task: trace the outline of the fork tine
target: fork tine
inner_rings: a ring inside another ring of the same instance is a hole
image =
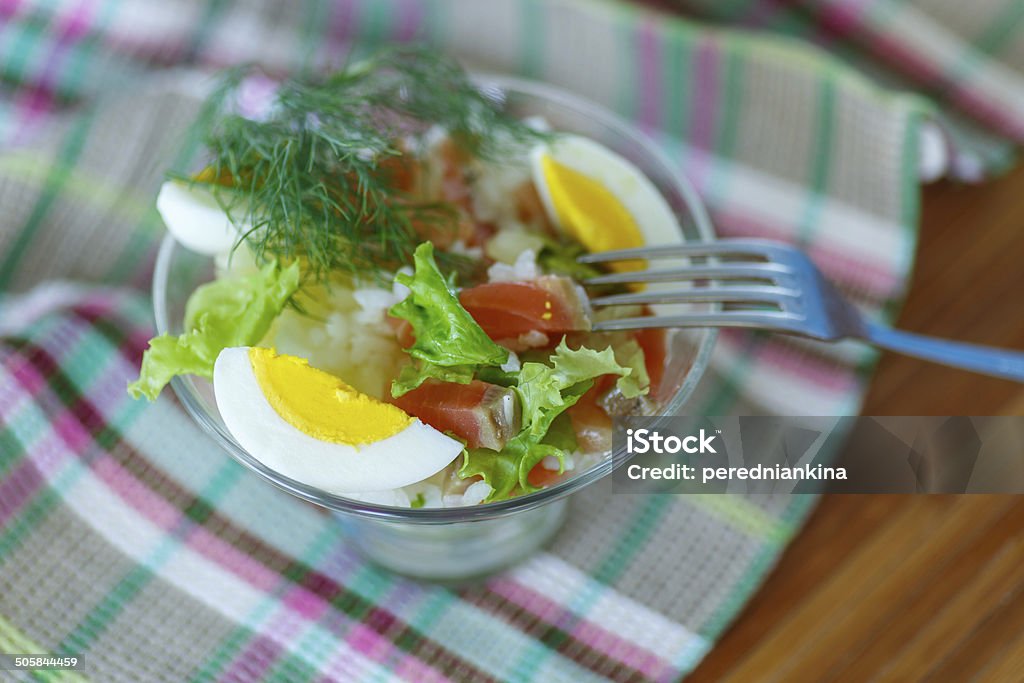
[[[585,285],[621,284],[647,282],[673,282],[681,280],[708,279],[744,279],[773,280],[793,272],[788,266],[774,263],[749,263],[747,264],[699,265],[657,270],[621,272],[597,276],[584,281]]]
[[[771,258],[779,246],[766,241],[743,239],[708,241],[706,242],[692,242],[680,244],[651,246],[631,249],[613,250],[581,255],[577,260],[581,263],[600,263],[624,260],[669,258],[691,256],[739,256],[744,255]]]
[[[749,302],[782,304],[793,299],[798,295],[797,291],[779,287],[711,287],[683,290],[661,291],[648,291],[636,293],[609,295],[591,299],[590,303],[594,306],[665,304],[672,303],[707,302]]]
[[[623,318],[597,322],[593,326],[593,331],[610,331],[675,327],[731,327],[767,329],[790,332],[800,332],[799,324],[802,319],[795,315],[774,311],[724,311],[720,312],[683,314],[670,316],[654,316]]]

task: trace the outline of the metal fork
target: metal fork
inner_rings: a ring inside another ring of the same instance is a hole
[[[727,309],[607,320],[595,323],[596,331],[675,327],[731,327],[763,329],[828,341],[855,338],[892,351],[956,367],[1018,381],[1024,381],[1024,353],[946,340],[895,330],[865,318],[822,274],[803,252],[782,242],[748,239],[723,240],[602,252],[580,256],[579,262],[592,264],[641,259],[650,260],[688,258],[702,261],[662,269],[613,273],[587,279],[585,285],[644,283],[691,283],[691,288],[662,288],[596,297],[590,303],[595,306],[701,303],[730,304]]]

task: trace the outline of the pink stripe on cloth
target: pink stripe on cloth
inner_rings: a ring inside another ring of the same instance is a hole
[[[150,522],[167,531],[186,522],[180,510],[151,491],[110,455],[105,455],[94,462],[85,476],[92,476]],[[259,590],[270,591],[280,585],[280,575],[214,535],[203,527],[195,526],[183,540],[184,548],[209,560]],[[35,446],[29,457],[44,479],[58,472],[61,468],[77,461],[78,446],[91,443],[91,436],[83,426],[80,417],[69,410],[62,410],[54,418],[52,436],[58,436],[73,448],[60,448],[58,456],[41,463],[36,459],[49,449]],[[342,637],[356,649],[371,655],[380,664],[393,660],[391,640],[383,634],[397,618],[378,606],[367,619],[376,622],[376,630],[371,626],[355,623],[342,613],[333,613],[346,622],[348,632]],[[295,586],[293,593],[302,595],[282,604],[282,616],[263,628],[264,633],[276,633],[282,624],[291,624],[283,636],[289,640],[297,629],[316,624],[318,620],[307,615],[322,615],[330,610],[329,602],[313,591]],[[112,419],[112,404],[100,406],[82,398],[79,403],[89,415],[99,415],[106,420]],[[24,364],[24,384],[39,387],[44,383],[30,364]],[[404,668],[422,674],[421,678],[432,677],[435,672],[426,663],[408,662]],[[120,400],[125,400],[123,390],[124,377],[111,372]],[[323,577],[326,591],[336,590],[337,582],[345,577]],[[101,390],[98,395],[108,394],[108,390]],[[301,610],[294,607],[302,604]]]
[[[12,470],[6,473],[0,480],[0,529],[4,528],[9,520],[44,486],[44,478],[32,462],[28,460],[23,460]]]
[[[417,38],[425,18],[425,10],[420,0],[404,0],[398,10],[398,18],[393,36],[395,40],[402,42],[408,42]]]
[[[840,396],[858,392],[859,384],[852,369],[839,370],[835,363],[792,346],[769,339],[755,346],[753,350],[753,357],[756,362],[782,371],[786,374],[795,378],[800,378],[824,391]]]
[[[125,471],[122,465],[110,455],[105,455],[91,464],[92,473],[133,508],[141,512],[151,522],[166,532],[180,525],[183,520],[180,510],[153,495],[146,484]]]
[[[391,638],[381,632],[387,630],[361,623],[355,623],[345,634],[344,638],[347,645],[372,661],[393,668],[403,680],[418,681],[448,681],[449,679],[421,659],[397,649]],[[321,681],[349,680],[345,677],[349,673],[350,665],[344,652],[340,652],[327,661],[321,668],[322,672]]]
[[[374,626],[358,623],[348,628],[345,637],[348,645],[371,660],[393,669],[402,680],[445,683],[449,679],[438,670],[418,657],[395,647],[393,640],[395,634],[388,635],[387,630],[380,627],[380,621]],[[372,601],[378,606],[387,604],[395,617],[394,623],[409,624],[404,610],[424,597],[422,586],[410,581],[399,581],[392,586],[388,594]],[[326,561],[320,564],[319,569],[336,581],[343,582],[355,571],[364,566],[349,549],[341,546]],[[351,665],[345,652],[340,650],[320,667],[322,675],[319,679],[322,683],[332,683],[339,680],[352,680]],[[337,631],[341,629],[332,628],[332,622],[347,618],[335,609],[321,616],[318,622],[326,628]]]
[[[310,621],[317,621],[329,608],[329,604],[318,595],[300,587],[293,587],[283,594],[280,599],[283,605],[293,612]]]
[[[336,0],[333,4],[333,12],[330,22],[330,36],[336,39],[342,39],[346,42],[354,37],[357,21],[357,3],[352,0]]]
[[[283,644],[296,645],[298,635],[312,623],[317,620],[287,609],[287,602],[281,602],[274,613],[255,628],[261,635],[250,641],[247,647],[237,653],[222,676],[223,680],[262,680],[266,671],[278,661],[282,655],[292,650]],[[291,592],[301,592],[300,588]]]
[[[656,678],[672,668],[671,663],[661,659],[658,655],[621,636],[617,635],[569,610],[562,604],[550,599],[511,579],[499,577],[488,582],[489,589],[548,623],[565,630],[576,640],[598,651],[610,654],[623,663],[650,678]]]
[[[894,269],[887,268],[874,262],[854,257],[840,247],[829,242],[816,241],[809,246],[807,252],[814,262],[835,281],[862,290],[866,294],[881,300],[888,299],[900,291],[904,285],[903,275]],[[770,223],[736,208],[721,208],[713,210],[717,231],[721,237],[755,237],[790,241],[793,235],[791,227],[783,227]]]
[[[68,313],[91,327],[100,321],[122,320],[125,324],[119,325],[122,336],[119,351],[119,361],[126,364],[124,368],[126,381],[133,379],[138,373],[143,354],[155,332],[149,324],[141,326],[135,321],[124,321],[118,310],[120,303],[117,299],[105,298],[92,298],[84,301],[70,309]]]
[[[280,657],[285,648],[264,635],[252,636],[247,645],[233,660],[230,666],[226,668],[216,679],[222,681],[250,681],[263,680],[267,671]]]
[[[393,664],[395,675],[401,680],[415,681],[425,683],[448,683],[452,680],[440,672],[427,667],[419,660],[412,656],[403,656],[397,663]],[[328,679],[324,678],[320,683],[328,683]]]
[[[42,446],[49,442],[58,440],[78,453],[92,442],[92,437],[84,428],[80,421],[68,410],[62,408],[52,420],[48,431],[40,441],[35,443],[30,450],[33,457],[40,453],[49,453],[50,449]],[[26,356],[25,362],[16,364],[8,368],[10,374],[20,386],[34,396],[39,397],[46,391],[47,380]],[[45,474],[49,474],[51,470],[47,468],[40,470]],[[36,350],[28,353],[38,353]]]
[[[23,353],[17,352],[3,362],[5,369],[21,388],[28,392],[30,397],[34,397],[41,393],[46,385],[46,380]],[[9,397],[0,407],[0,414],[6,414],[7,409],[13,406],[21,392],[6,389],[0,397]]]
[[[11,19],[23,9],[28,4],[21,0],[0,0],[0,14],[6,19]]]
[[[46,59],[41,72],[30,90],[16,102],[15,109],[21,113],[21,121],[16,127],[15,137],[26,135],[39,117],[55,109],[56,82],[61,64],[73,45],[87,34],[96,4],[96,0],[82,0],[70,8],[67,14],[57,17],[55,30],[56,42]]]
[[[188,522],[179,509],[157,496],[109,455],[104,455],[86,472],[151,523],[167,531]],[[183,539],[183,549],[205,558],[261,591],[270,592],[280,585],[280,575],[212,534],[203,527],[195,526]],[[316,624],[318,620],[307,616],[313,614],[321,615],[329,610],[329,602],[305,588],[297,587],[291,592],[303,594],[300,601],[294,597],[282,604],[281,617],[266,624],[260,629],[263,634],[280,634],[285,641],[290,641],[299,630]],[[389,659],[387,655],[392,642],[378,632],[363,633],[365,626],[351,622],[348,628],[358,630],[355,638],[362,646],[353,644],[353,648],[375,654],[376,661],[382,663]],[[65,448],[61,450],[61,458],[49,462],[46,468],[37,468],[43,475],[40,480],[56,473],[60,468],[76,461],[75,453]],[[60,419],[70,418],[69,424],[80,425],[70,412],[66,412]],[[42,449],[37,447],[31,452],[30,461],[39,466],[35,459]],[[378,617],[391,618],[378,608]],[[298,601],[303,605],[302,611],[293,608]],[[354,637],[350,634],[344,634],[346,642]]]
[[[106,455],[93,464],[92,472],[106,487],[153,524],[168,532],[183,525],[192,525],[179,508],[152,492],[151,488],[139,480],[112,457]],[[213,562],[259,590],[268,591],[277,586],[280,578],[277,573],[213,534],[205,528],[195,524],[182,538],[182,542],[191,551]]]
[[[696,53],[693,62],[695,70],[693,82],[693,92],[703,93],[701,97],[697,97],[694,104],[693,115],[688,138],[691,145],[707,152],[713,151],[719,113],[718,104],[722,98],[722,90],[720,80],[720,69],[721,55],[719,47],[711,37],[702,36],[697,43]],[[704,188],[710,180],[711,166],[704,155],[696,155],[688,166],[688,175],[698,188]]]
[[[12,484],[14,495],[8,495],[7,491],[0,489],[0,500],[4,503],[0,509],[0,526],[4,525],[35,495],[44,487],[65,457],[69,444],[79,444],[92,442],[90,436],[84,432],[79,422],[73,419],[67,411],[63,411],[37,441],[23,445],[28,449],[29,457],[25,458],[15,471],[6,476],[24,485]],[[8,364],[8,375],[31,396],[38,396],[45,390],[46,380],[29,362]],[[0,413],[6,420],[10,412],[6,409]],[[18,392],[11,391],[11,396]],[[30,471],[36,474],[32,477]]]
[[[1011,109],[1007,109],[992,101],[987,94],[976,89],[969,80],[955,80],[952,71],[944,65],[921,54],[901,36],[888,33],[888,27],[876,27],[869,19],[868,6],[872,0],[847,0],[829,5],[821,9],[820,16],[823,27],[847,35],[857,34],[870,37],[863,41],[872,52],[901,68],[909,75],[922,81],[929,87],[939,89],[951,100],[980,119],[998,128],[1020,140],[1024,138],[1024,113]]]
[[[61,38],[66,41],[78,41],[86,34],[91,25],[91,18],[98,4],[97,0],[80,0],[79,4],[58,20]]]
[[[330,603],[304,588],[293,586],[282,595],[272,614],[256,628],[263,636],[254,640],[234,657],[223,678],[231,680],[259,680],[282,654],[290,651],[280,643],[288,643],[294,647],[299,645],[299,634],[313,623],[328,630],[328,625],[322,622],[321,617],[330,612]],[[275,637],[271,640],[266,637],[271,634]],[[323,667],[316,665],[317,671]]]
[[[639,98],[638,121],[642,126],[657,129],[661,127],[662,97],[662,71],[663,59],[661,37],[653,17],[641,21],[637,31],[639,70]]]

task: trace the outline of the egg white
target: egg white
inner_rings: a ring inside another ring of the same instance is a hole
[[[209,191],[201,186],[191,186],[178,181],[168,181],[163,184],[157,197],[156,206],[169,231],[179,243],[193,251],[212,256],[224,253],[231,249],[240,233]]]
[[[249,356],[248,347],[225,348],[218,356],[214,370],[214,390],[217,406],[228,429],[242,447],[266,466],[290,478],[335,494],[381,492],[419,482],[447,467],[463,450],[462,444],[418,420],[391,437],[357,447],[319,440],[297,429],[284,420],[268,402],[256,379]]]
[[[549,156],[556,161],[597,181],[616,197],[634,219],[647,245],[675,244],[683,241],[683,234],[674,212],[652,181],[633,163],[610,149],[588,138],[571,135],[559,135],[552,142],[535,146],[530,155],[532,178],[549,219],[559,227],[558,213],[546,182],[542,163],[545,156]]]

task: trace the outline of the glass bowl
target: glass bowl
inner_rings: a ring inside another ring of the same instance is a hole
[[[622,453],[540,491],[501,502],[456,508],[412,509],[369,504],[332,494],[289,478],[269,469],[237,443],[220,417],[209,381],[193,376],[175,377],[171,384],[181,402],[202,429],[239,462],[274,485],[298,497],[331,510],[346,528],[350,541],[372,561],[400,573],[431,580],[458,580],[493,572],[525,558],[553,535],[565,518],[567,497],[584,489],[612,471],[613,463],[622,464]],[[543,116],[555,130],[588,136],[626,157],[646,173],[677,214],[686,241],[713,239],[713,230],[697,194],[650,140],[619,118],[599,106],[548,85],[501,76],[476,77],[479,88],[514,117]],[[181,334],[187,297],[200,285],[214,279],[213,259],[182,248],[168,234],[160,249],[152,283],[157,333]],[[661,395],[654,397],[660,415],[680,414],[706,369],[716,336],[714,329],[677,330],[669,337],[666,372]]]

